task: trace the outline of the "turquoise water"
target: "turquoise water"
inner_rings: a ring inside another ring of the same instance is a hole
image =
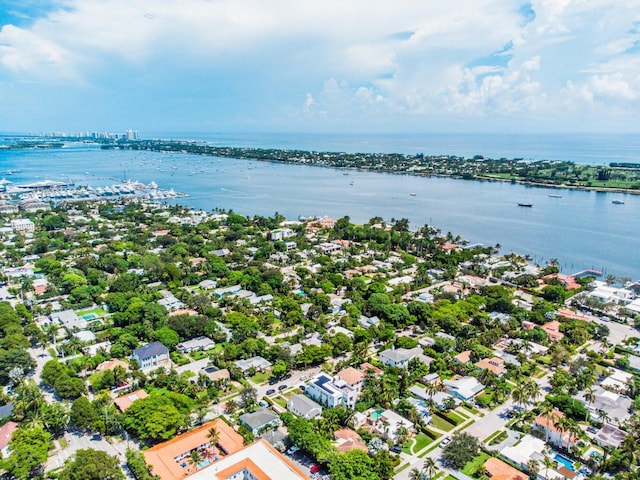
[[[568,459],[560,454],[556,454],[554,458],[558,463],[564,466],[568,469],[572,471],[575,471],[574,462]]]
[[[86,320],[90,320],[98,317],[97,316],[97,315],[93,313],[88,313],[90,314],[82,315],[82,318]]]
[[[342,171],[315,167],[153,152],[107,151],[85,146],[72,146],[59,150],[0,151],[0,178],[9,170],[21,170],[5,178],[17,183],[44,179],[71,180],[80,185],[104,186],[128,178],[146,183],[154,181],[162,188],[171,188],[191,194],[182,203],[210,211],[215,208],[230,209],[245,215],[273,215],[276,211],[291,219],[304,215],[349,216],[352,221],[362,223],[375,216],[391,219],[408,218],[413,230],[425,224],[484,245],[501,244],[503,254],[512,251],[531,256],[534,262],[543,264],[556,257],[565,274],[591,268],[640,280],[640,196],[528,187],[509,183],[469,181],[446,178],[429,178],[351,171],[349,176],[343,176]],[[386,136],[366,138],[362,136],[296,136],[286,141],[284,135],[251,139],[246,136],[236,139],[237,145],[268,146],[306,148],[324,146],[323,150],[334,151],[353,141],[351,151],[363,150],[361,146],[370,145],[372,150],[436,152],[437,146],[431,147],[417,137]],[[585,143],[583,160],[603,159],[603,152],[612,151],[608,159],[615,161],[639,161],[640,148],[637,137],[619,136],[613,140],[598,136],[600,142]],[[496,142],[500,149],[515,148],[522,140],[523,157],[543,158],[544,149],[563,142],[562,137],[548,137],[541,148],[530,147],[518,136]],[[559,149],[557,158],[577,160],[581,138],[573,136]],[[464,149],[489,155],[485,148],[495,137],[471,140],[463,136],[460,141]],[[446,148],[445,142],[455,143],[455,137],[443,137],[438,148]],[[533,203],[533,208],[517,208],[517,202]],[[219,143],[233,144],[234,137],[219,138]],[[624,200],[624,205],[613,205],[612,200]],[[449,149],[446,153],[461,154]]]
[[[379,410],[375,410],[371,412],[370,416],[373,421],[377,421],[382,415],[384,411],[385,410],[380,409]]]
[[[208,460],[201,461],[201,462],[197,464],[197,468],[200,469],[205,467],[209,465],[210,465],[211,461],[207,459]]]

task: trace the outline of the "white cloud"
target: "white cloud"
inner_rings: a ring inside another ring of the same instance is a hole
[[[162,94],[160,100],[179,105],[181,96],[210,98],[209,105],[225,105],[230,113],[244,101],[254,117],[262,110],[265,119],[279,107],[292,119],[294,110],[307,121],[315,118],[383,122],[387,116],[432,119],[436,125],[443,116],[473,115],[483,120],[541,114],[583,115],[585,104],[598,105],[598,122],[605,121],[609,104],[612,116],[627,108],[630,114],[638,113],[640,57],[637,47],[640,35],[640,0],[532,0],[530,6],[536,18],[520,13],[527,0],[450,0],[444,2],[368,0],[341,1],[245,0],[65,0],[64,9],[54,10],[24,28],[5,25],[0,32],[0,81],[14,85],[31,81],[68,84],[68,90],[92,85],[108,99],[124,93],[142,98]]]

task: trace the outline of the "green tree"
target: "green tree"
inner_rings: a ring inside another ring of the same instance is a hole
[[[480,443],[476,438],[465,432],[460,433],[455,433],[451,438],[451,442],[444,447],[443,454],[444,463],[449,467],[455,469],[461,469],[464,465],[475,457],[480,452]]]
[[[58,475],[59,480],[124,480],[124,476],[120,468],[118,458],[114,456],[110,456],[105,452],[92,449],[81,449],[76,451],[73,460],[68,460]]]
[[[95,428],[99,420],[99,415],[94,406],[85,396],[81,396],[72,402],[69,418],[70,423],[76,428],[80,430],[91,430]]]
[[[9,444],[11,449],[10,456],[2,461],[2,467],[11,475],[19,480],[25,480],[34,478],[40,475],[44,463],[48,457],[48,451],[50,447],[51,435],[47,432],[39,425],[34,425],[27,427],[22,427],[15,431]]]
[[[354,479],[363,480],[379,480],[380,476],[375,471],[373,460],[367,453],[359,450],[350,451],[334,455],[329,463],[329,469],[332,480],[350,480]]]

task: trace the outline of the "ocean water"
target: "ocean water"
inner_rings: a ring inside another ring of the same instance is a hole
[[[164,188],[172,188],[190,194],[181,203],[209,211],[216,208],[229,209],[245,215],[271,215],[278,212],[292,219],[305,215],[349,216],[353,222],[365,222],[375,216],[409,219],[412,229],[428,223],[444,233],[449,231],[470,241],[491,245],[500,244],[504,253],[512,251],[531,256],[540,265],[556,257],[564,273],[572,273],[589,268],[640,280],[640,196],[624,194],[538,188],[499,182],[486,182],[338,170],[325,168],[156,152],[112,151],[86,145],[53,150],[0,151],[0,179],[9,170],[21,170],[5,178],[17,183],[44,179],[71,180],[78,184],[102,186],[127,178],[147,183],[154,181]],[[514,139],[501,143],[496,140],[496,154],[487,151],[491,139],[477,137],[475,145],[468,137],[457,142],[470,152],[428,150],[416,136],[353,136],[217,135],[177,135],[163,137],[200,138],[210,142],[227,145],[336,151],[365,151],[364,146],[369,145],[371,151],[441,153],[459,155],[509,156],[539,159],[558,139],[546,140],[543,148],[528,150],[529,154],[507,155],[507,148],[516,148]],[[615,161],[640,161],[629,146],[635,137],[620,136],[615,142],[608,140]],[[606,145],[584,148],[583,164],[602,160]],[[578,138],[570,138],[558,152],[558,157],[579,156]],[[443,149],[449,144],[454,147],[454,138],[444,138],[439,145]],[[518,207],[517,202],[533,203],[533,208]],[[622,200],[625,204],[615,205],[611,200]]]

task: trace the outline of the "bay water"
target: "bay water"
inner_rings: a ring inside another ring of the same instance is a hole
[[[145,183],[154,181],[162,188],[171,188],[191,195],[178,202],[209,211],[216,208],[231,210],[244,215],[271,215],[278,212],[291,219],[312,215],[338,217],[349,216],[353,222],[362,223],[375,216],[391,219],[408,218],[413,230],[425,224],[484,245],[500,244],[502,253],[511,251],[530,256],[535,263],[544,264],[555,257],[566,274],[592,268],[616,275],[640,279],[640,195],[532,187],[509,183],[386,174],[181,154],[110,150],[101,150],[98,146],[72,145],[66,148],[46,150],[0,150],[0,176],[17,184],[46,179],[72,181],[78,185],[105,186],[123,179],[138,180]],[[445,154],[469,157],[478,154],[493,157],[571,160],[577,163],[605,164],[611,161],[640,162],[639,136],[498,136],[472,135],[466,136],[370,135],[196,134],[149,134],[149,138],[190,138],[220,145],[328,151]],[[519,207],[517,203],[531,203],[533,208]]]

